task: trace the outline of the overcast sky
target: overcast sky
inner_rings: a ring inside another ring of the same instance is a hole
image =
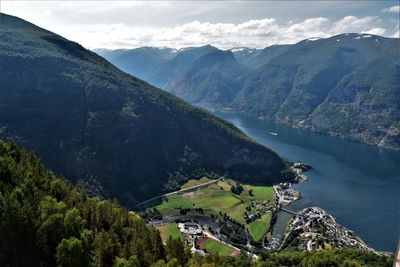
[[[20,17],[79,43],[88,48],[132,48],[142,46],[165,46],[177,48],[209,44],[225,49],[242,46],[262,48],[273,44],[292,43],[311,37],[326,37],[340,33],[354,32],[369,33],[391,37],[399,37],[399,1],[261,1],[206,1],[177,2],[165,1],[154,2],[80,1],[56,1],[52,2],[40,1],[1,1],[0,8],[2,12]]]

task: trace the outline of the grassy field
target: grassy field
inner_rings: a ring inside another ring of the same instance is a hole
[[[170,224],[166,224],[160,225],[156,227],[160,232],[163,242],[166,242],[170,236],[174,239],[182,238],[183,236],[181,232],[179,231],[178,226],[176,223],[168,223]]]
[[[189,188],[195,186],[206,183],[212,181],[206,177],[202,177],[201,179],[197,180],[190,180],[185,184],[180,188],[182,189]]]
[[[247,226],[247,228],[249,231],[252,237],[255,241],[258,241],[262,239],[267,232],[270,226],[271,218],[272,216],[270,212],[267,213],[261,216],[261,218],[254,221]]]
[[[243,187],[247,192],[251,189],[254,196],[250,197],[253,200],[258,201],[273,200],[274,196],[274,191],[273,187],[260,186],[256,186],[244,185]]]
[[[243,185],[244,190],[240,195],[236,195],[231,192],[231,185],[235,184],[235,182],[231,180],[221,180],[216,184],[212,184],[202,188],[192,191],[168,196],[157,208],[162,214],[175,214],[179,212],[179,207],[188,209],[199,208],[203,208],[206,213],[217,215],[221,212],[227,214],[227,215],[240,223],[245,224],[244,214],[247,206],[250,206],[252,201],[262,202],[266,200],[272,200],[274,197],[273,187]],[[195,182],[192,180],[183,186],[184,187],[194,186],[199,181]],[[208,180],[203,179],[203,183]],[[248,193],[252,189],[252,194]]]
[[[185,208],[193,208],[193,204],[190,198],[184,197],[183,195],[179,194],[175,194],[167,197],[163,200],[161,204],[156,207],[161,211],[176,212],[177,212],[176,209],[180,207]]]
[[[208,239],[201,244],[201,248],[206,249],[210,252],[214,254],[218,253],[221,256],[229,256],[234,250],[233,248],[215,240],[211,239]]]

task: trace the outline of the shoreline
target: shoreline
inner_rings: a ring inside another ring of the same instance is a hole
[[[272,238],[273,245],[278,245],[278,248],[272,249],[278,251],[286,248],[290,243],[286,244],[288,238],[295,230],[311,230],[307,228],[310,221],[312,221],[318,217],[319,219],[318,224],[328,228],[330,228],[321,233],[316,233],[312,231],[305,232],[303,240],[304,244],[299,244],[303,250],[314,250],[321,247],[314,245],[322,240],[331,242],[332,243],[339,243],[338,247],[346,247],[360,249],[370,251],[377,254],[384,254],[389,252],[380,252],[367,245],[362,239],[351,230],[337,223],[332,215],[319,207],[307,207],[295,212],[284,208],[301,199],[301,192],[292,188],[292,184],[282,183],[273,187],[278,198],[278,210],[283,212],[292,213],[292,217],[287,219],[283,236],[276,240],[276,238]],[[303,163],[293,163],[291,169],[296,175],[295,181],[303,183],[307,181],[308,177],[302,173],[312,169],[312,167]],[[295,198],[292,193],[292,199],[285,199],[282,195],[282,186],[284,191],[295,192],[298,194]],[[315,214],[319,214],[316,218]],[[270,245],[271,241],[267,244]],[[273,230],[275,224],[272,227]]]

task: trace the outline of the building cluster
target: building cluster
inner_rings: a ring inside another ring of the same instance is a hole
[[[202,230],[197,223],[190,222],[186,222],[184,223],[180,223],[178,224],[178,228],[180,231],[180,232],[188,235],[192,238],[203,236],[203,232]]]
[[[197,244],[197,240],[200,239],[205,238],[205,235],[203,231],[200,226],[196,223],[192,222],[186,222],[184,223],[180,223],[178,224],[178,228],[180,232],[187,235],[188,236],[187,243],[191,246],[191,250],[192,254],[197,253],[201,255],[205,255],[206,254],[204,250],[200,249],[200,248]]]
[[[268,212],[274,212],[276,211],[276,207],[273,202],[267,200],[260,203],[261,202],[252,201],[251,205],[248,211],[245,211],[244,216],[244,218],[248,224],[259,218],[264,214]]]
[[[278,205],[283,206],[285,206],[297,200],[301,197],[300,192],[299,192],[293,188],[292,187],[291,183],[285,182],[286,183],[281,183],[277,185],[274,185],[274,189],[276,194],[277,202],[278,200]]]
[[[298,238],[298,249],[313,250],[324,248],[328,246],[343,248],[363,249],[373,251],[358,237],[350,230],[336,223],[335,219],[325,211],[320,208],[313,207],[311,208],[307,208],[301,211],[294,217],[289,226],[286,237],[290,235],[290,233],[298,233],[297,240]]]

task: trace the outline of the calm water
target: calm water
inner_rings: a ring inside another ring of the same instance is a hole
[[[318,206],[324,209],[335,217],[337,222],[352,230],[364,240],[368,245],[378,250],[395,252],[399,238],[400,220],[400,152],[393,151],[318,134],[306,132],[285,126],[240,115],[217,112],[216,115],[233,123],[253,139],[277,152],[282,156],[294,161],[301,161],[311,165],[314,169],[306,173],[309,178],[308,182],[294,186],[302,192],[303,198],[292,206],[292,209],[299,209],[309,206]]]

